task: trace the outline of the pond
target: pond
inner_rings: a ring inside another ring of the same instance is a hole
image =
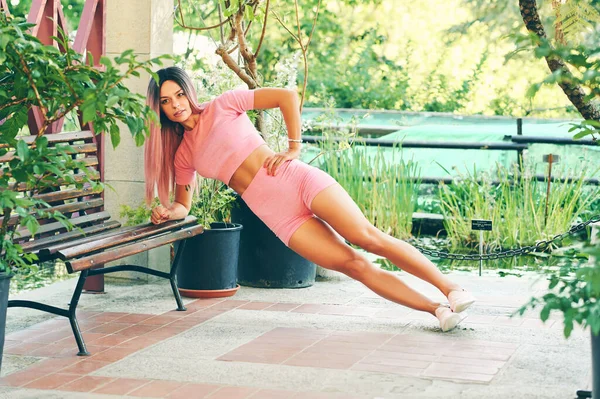
[[[384,140],[480,143],[484,142],[503,143],[510,143],[509,136],[517,135],[516,118],[503,117],[465,116],[435,113],[412,113],[392,111],[349,110],[339,109],[334,111],[334,115],[323,119],[320,123],[338,126],[350,123],[354,116],[357,121],[358,135],[361,136],[361,129],[384,129],[376,138]],[[517,150],[476,150],[425,148],[382,148],[385,158],[391,160],[393,152],[402,154],[394,160],[410,160],[419,166],[421,177],[438,178],[454,176],[476,169],[486,171],[494,170],[498,165],[509,169],[517,160]],[[529,144],[524,154],[524,161],[536,174],[547,175],[548,164],[544,160],[544,154],[556,154],[560,160],[553,168],[553,177],[567,177],[572,175],[572,171],[586,169],[585,176],[589,178],[596,177],[600,166],[600,146],[544,144]],[[574,133],[568,131],[576,120],[524,118],[522,125],[522,135],[529,137],[553,137],[571,139]],[[310,126],[319,126],[317,122],[327,110],[321,109],[305,109],[302,114],[303,120]],[[313,159],[319,150],[315,148],[307,148],[303,157],[305,161]],[[367,152],[373,154],[378,150],[370,147]],[[312,135],[316,133],[308,130],[305,135]]]

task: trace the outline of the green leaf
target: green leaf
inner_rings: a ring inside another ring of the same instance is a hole
[[[23,140],[19,140],[18,144],[17,145],[17,154],[22,161],[27,161],[29,157],[29,147],[27,143]]]
[[[86,82],[90,80],[89,76],[85,73],[77,73],[67,76],[72,80],[78,82]]]
[[[106,102],[106,108],[109,108],[116,104],[119,100],[119,97],[117,96],[110,96]]]
[[[545,306],[542,310],[540,314],[540,317],[543,322],[547,321],[549,317],[551,309],[547,306]]]
[[[112,63],[110,59],[111,58],[109,58],[105,56],[101,56],[99,61],[101,65],[107,66],[105,67],[108,69],[110,69],[112,67]]]
[[[593,131],[586,129],[574,135],[573,138],[575,140],[577,140],[589,135],[593,134]]]
[[[89,122],[94,120],[96,116],[96,108],[94,103],[93,102],[89,102],[84,105],[83,112],[83,124],[85,124]]]
[[[564,326],[564,334],[565,338],[568,338],[571,334],[573,330],[574,326],[573,325],[572,319],[567,320],[565,317]]]
[[[127,116],[126,119],[126,123],[131,133],[134,134],[138,132],[138,124],[136,118],[129,116]]]
[[[110,133],[111,143],[113,147],[113,149],[117,147],[120,143],[120,132],[118,127],[117,124],[112,124],[110,127]]]
[[[30,231],[32,235],[35,235],[37,232],[40,226],[36,219],[32,217],[33,218],[28,218],[25,223],[26,228]]]
[[[254,15],[253,8],[249,6],[246,6],[244,9],[244,15],[246,19],[251,21],[254,19]]]

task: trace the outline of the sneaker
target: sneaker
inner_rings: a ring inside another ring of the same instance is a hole
[[[448,298],[451,310],[456,313],[459,313],[465,310],[473,304],[477,299],[469,292],[463,289],[464,290],[456,290],[449,293]]]
[[[454,313],[449,307],[441,306],[435,310],[435,314],[438,319],[440,323],[440,327],[444,333],[453,329],[463,320],[467,317],[466,314],[462,314]]]

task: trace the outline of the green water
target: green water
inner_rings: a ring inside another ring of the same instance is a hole
[[[373,126],[398,127],[397,131],[378,137],[383,140],[414,141],[435,141],[481,143],[481,142],[510,143],[504,136],[517,135],[516,119],[503,117],[486,117],[394,112],[390,111],[371,111],[368,117],[360,119],[359,127]],[[410,148],[383,148],[384,153],[390,154],[394,151],[401,151],[402,159],[417,162],[423,177],[455,177],[478,170],[491,172],[499,166],[508,169],[517,162],[517,150],[477,150]],[[530,144],[524,155],[524,160],[532,174],[548,175],[548,165],[542,158],[547,154],[556,154],[561,160],[553,165],[552,177],[567,177],[584,170],[587,178],[599,177],[600,168],[600,146],[561,145],[547,144]],[[568,132],[573,121],[542,119],[523,119],[523,135],[532,137],[541,136],[572,138],[573,133]],[[347,123],[353,115],[360,116],[365,115],[365,111],[353,110],[338,110],[335,115]],[[303,120],[313,120],[323,111],[312,109],[303,111]],[[307,162],[320,152],[315,147],[306,149],[302,159]],[[376,147],[370,147],[366,152],[375,155]]]

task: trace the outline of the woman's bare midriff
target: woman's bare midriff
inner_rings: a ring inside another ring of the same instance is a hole
[[[237,169],[230,180],[228,186],[241,196],[247,188],[257,173],[263,165],[266,158],[275,154],[266,144],[264,144],[255,149],[243,162]]]

